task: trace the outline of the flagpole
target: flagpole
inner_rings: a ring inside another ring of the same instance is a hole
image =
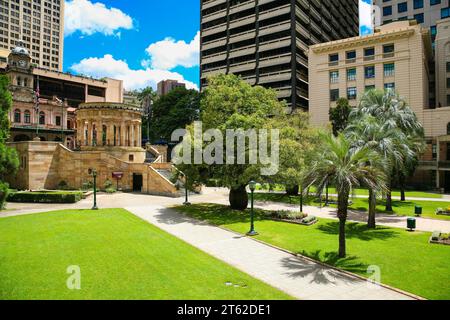
[[[35,107],[36,117],[36,138],[40,137],[39,136],[39,122],[40,118],[39,111],[39,100],[40,96],[39,79],[39,74],[37,77],[37,88],[35,94],[36,103]]]

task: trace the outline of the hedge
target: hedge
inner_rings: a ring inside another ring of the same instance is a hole
[[[83,192],[15,192],[17,193],[12,193],[8,196],[7,201],[9,202],[32,203],[75,203],[79,201],[83,198]]]

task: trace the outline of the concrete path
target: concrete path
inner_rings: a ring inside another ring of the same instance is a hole
[[[269,284],[285,292],[298,299],[327,300],[410,300],[412,297],[381,286],[374,285],[364,280],[316,263],[306,259],[297,257],[254,240],[198,221],[182,215],[171,209],[158,206],[132,206],[125,209],[146,221],[248,274]]]

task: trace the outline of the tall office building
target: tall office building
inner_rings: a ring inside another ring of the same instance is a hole
[[[309,45],[356,36],[359,32],[358,0],[342,0],[338,1],[324,0],[202,0],[201,5],[201,87],[207,86],[207,77],[219,73],[231,73],[239,75],[252,85],[260,85],[276,89],[279,98],[287,101],[290,107],[308,109],[309,102],[308,93],[308,59],[307,54]]]
[[[436,21],[450,17],[450,13],[449,0],[373,0],[374,14],[380,14],[374,17],[375,23],[376,25],[385,24],[393,21],[402,20],[410,20],[414,19],[424,27],[427,28],[431,28],[432,41],[434,42],[436,35]]]
[[[0,0],[0,48],[6,49],[6,54],[1,54],[4,50],[0,50],[0,62],[6,63],[6,59],[10,50],[19,45],[19,41],[23,41],[25,47],[29,50],[32,59],[32,63],[39,67],[56,71],[63,71],[63,65],[64,18],[64,0]]]
[[[166,95],[167,94],[174,89],[179,87],[186,88],[186,85],[183,83],[181,83],[176,80],[162,80],[164,81],[160,81],[157,85],[157,92],[158,96]]]

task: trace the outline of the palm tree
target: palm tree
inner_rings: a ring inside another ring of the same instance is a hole
[[[416,115],[408,105],[405,100],[398,95],[394,90],[389,89],[387,90],[370,90],[364,93],[360,100],[358,108],[354,109],[349,116],[352,122],[365,116],[370,115],[374,117],[384,124],[384,128],[389,129],[398,128],[405,134],[406,138],[402,143],[408,145],[409,149],[415,154],[405,154],[404,160],[393,164],[392,168],[394,169],[388,176],[386,198],[386,211],[392,212],[392,198],[391,194],[392,184],[392,179],[395,172],[406,172],[405,164],[410,163],[412,158],[417,157],[424,150],[424,130]]]
[[[346,251],[345,229],[347,218],[349,196],[352,188],[363,185],[373,189],[379,188],[379,183],[385,179],[384,172],[377,167],[370,164],[376,163],[380,156],[373,150],[366,147],[353,147],[350,141],[346,138],[344,134],[339,134],[336,138],[331,134],[323,134],[322,132],[321,137],[323,142],[319,150],[317,150],[309,172],[306,178],[308,185],[315,185],[320,195],[327,184],[336,186],[338,197],[339,241],[339,257],[346,257]]]
[[[370,115],[363,115],[362,118],[355,119],[345,130],[346,137],[352,141],[353,146],[358,148],[365,147],[369,148],[377,152],[382,160],[382,162],[376,163],[370,162],[374,166],[382,165],[381,170],[384,170],[387,175],[391,174],[394,166],[413,156],[413,152],[409,148],[404,142],[407,138],[399,128],[389,126],[389,125]],[[368,228],[376,228],[376,196],[378,191],[386,191],[385,188],[376,190],[369,187],[369,205]],[[383,181],[383,188],[384,186],[385,181]]]

